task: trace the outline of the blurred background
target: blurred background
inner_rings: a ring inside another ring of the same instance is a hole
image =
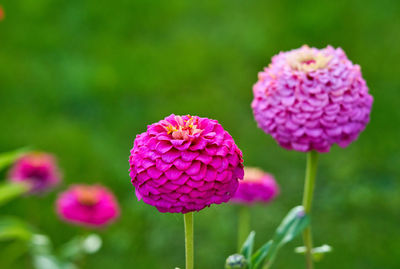
[[[305,154],[283,150],[256,126],[250,107],[253,86],[261,69],[270,63],[270,57],[282,50],[297,48],[304,44],[321,48],[329,44],[342,47],[352,61],[361,65],[363,74],[375,99],[371,122],[358,140],[345,149],[334,146],[330,153],[321,155],[315,194],[313,230],[315,245],[330,244],[334,249],[316,267],[328,269],[383,269],[400,267],[400,142],[400,74],[400,3],[395,0],[365,1],[265,1],[259,0],[231,1],[63,0],[5,0],[0,2],[6,13],[0,26],[0,151],[7,151],[27,145],[56,154],[64,174],[64,183],[59,189],[42,197],[32,196],[14,201],[1,209],[1,213],[19,216],[51,236],[56,247],[83,230],[59,221],[54,211],[54,202],[58,191],[75,182],[100,182],[115,191],[122,208],[121,218],[108,228],[100,231],[105,244],[98,254],[87,257],[81,268],[165,268],[184,267],[183,221],[181,214],[162,214],[152,207],[137,201],[128,173],[128,157],[136,134],[145,131],[147,125],[173,113],[199,115],[217,119],[232,135],[244,154],[246,165],[258,166],[274,174],[281,187],[281,196],[269,206],[254,206],[252,210],[257,245],[264,243],[289,209],[301,202],[305,164]],[[196,267],[200,269],[222,268],[226,257],[236,251],[237,208],[231,205],[211,206],[195,215]],[[299,238],[280,251],[274,268],[303,268],[303,257],[293,253],[293,248],[302,244]],[[29,268],[28,257],[24,257],[13,268]]]

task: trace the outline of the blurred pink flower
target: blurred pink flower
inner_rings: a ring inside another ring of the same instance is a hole
[[[321,152],[328,152],[332,144],[336,143],[342,147],[346,147],[358,137],[359,133],[363,131],[369,121],[373,98],[368,92],[368,88],[361,74],[360,67],[349,60],[342,49],[335,49],[330,46],[324,49],[318,49],[305,46],[288,52],[282,52],[272,58],[272,63],[259,74],[259,81],[253,86],[254,98],[252,105],[254,115],[259,127],[269,134],[284,148],[305,152],[313,150]]]
[[[107,188],[100,185],[88,185],[80,184],[78,185],[73,185],[67,190],[60,194],[56,202],[57,213],[64,221],[84,226],[95,227],[101,227],[110,223],[119,216],[119,206],[113,194]]]
[[[5,16],[5,13],[2,5],[0,5],[0,21],[4,20]]]
[[[46,153],[39,152],[29,153],[23,156],[17,160],[10,170],[8,177],[10,181],[15,182],[27,183],[30,187],[30,193],[41,193],[46,191],[52,188],[58,184],[61,180],[61,174],[58,167],[54,156]]]
[[[235,194],[231,201],[234,203],[243,204],[248,204],[248,205],[259,202],[260,203],[267,203],[274,199],[279,193],[279,187],[274,178],[271,174],[266,173],[260,169],[251,167],[244,167],[244,180],[240,181],[238,189]]]
[[[243,178],[242,154],[232,138],[216,120],[194,116],[179,116],[171,115],[162,120],[147,127],[147,131],[137,136],[129,159],[132,182],[136,189],[136,195],[146,203],[156,207],[160,212],[183,213],[198,211],[214,203],[218,204],[228,201],[236,191],[239,179]]]

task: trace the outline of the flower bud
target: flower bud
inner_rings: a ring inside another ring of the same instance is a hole
[[[246,269],[247,267],[247,262],[244,256],[240,254],[233,254],[226,259],[225,268],[228,269]]]

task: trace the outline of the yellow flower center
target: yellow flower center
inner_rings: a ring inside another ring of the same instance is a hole
[[[77,198],[78,200],[81,204],[89,206],[94,205],[99,201],[99,195],[98,191],[95,187],[87,186],[80,186],[78,190]]]
[[[253,167],[245,167],[244,170],[244,180],[247,182],[258,182],[261,178],[265,176],[265,174],[261,169]]]
[[[307,46],[305,46],[299,51],[293,52],[289,55],[287,59],[288,63],[292,69],[297,71],[308,72],[316,70],[325,68],[329,62],[332,58],[332,56],[328,56],[323,54],[319,52],[316,52]]]
[[[189,115],[186,115],[188,119],[184,120],[181,116],[175,116],[175,120],[177,123],[177,125],[174,125],[170,124],[164,127],[166,129],[167,133],[167,134],[171,134],[173,139],[182,140],[189,140],[189,135],[194,135],[202,132],[202,130],[198,128],[198,119],[193,118]]]

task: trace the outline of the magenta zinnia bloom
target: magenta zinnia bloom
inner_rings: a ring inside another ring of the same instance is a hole
[[[234,203],[243,204],[263,203],[267,203],[274,199],[279,193],[279,187],[272,175],[265,172],[260,169],[251,167],[244,167],[244,180],[240,181],[239,186],[234,196],[231,201]]]
[[[85,185],[81,184],[79,185],[73,185],[67,190],[59,195],[56,204],[58,214],[65,221],[84,226],[95,227],[101,227],[107,225],[119,216],[119,206],[113,194],[106,188],[100,185]]]
[[[147,131],[136,137],[129,161],[130,165],[130,174],[138,199],[143,199],[144,202],[156,207],[160,212],[183,213],[198,211],[214,203],[218,204],[229,200],[236,191],[238,184],[238,179],[243,177],[242,153],[236,145],[233,139],[216,120],[194,116],[179,116],[172,115],[154,124],[148,126]]]
[[[23,156],[17,160],[11,169],[8,176],[10,181],[24,183],[28,184],[30,188],[30,193],[39,193],[44,192],[52,188],[58,184],[61,180],[61,174],[58,167],[55,159],[52,155],[44,153],[38,152],[33,153],[29,153]]]
[[[361,74],[360,67],[349,60],[342,49],[335,49],[330,46],[321,50],[305,46],[288,52],[282,52],[272,58],[272,63],[259,74],[259,81],[253,86],[254,98],[252,105],[254,115],[259,127],[272,136],[284,148],[305,152],[313,150],[321,152],[329,152],[331,145],[335,143],[344,148],[357,138],[360,132],[364,130],[370,118],[370,113],[373,100],[372,96],[368,94],[368,88]]]

